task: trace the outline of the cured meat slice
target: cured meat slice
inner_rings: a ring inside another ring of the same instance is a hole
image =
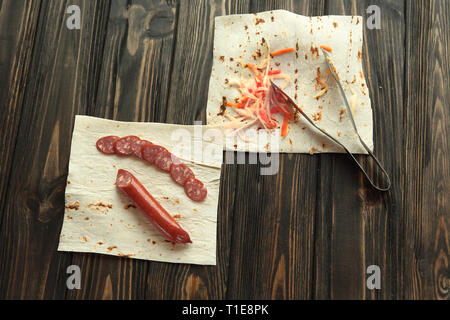
[[[207,194],[207,190],[203,183],[199,180],[195,178],[191,178],[186,181],[184,185],[184,189],[189,198],[193,200],[198,202],[202,201],[206,198]]]
[[[177,183],[183,186],[187,180],[191,178],[195,178],[195,176],[191,169],[186,165],[182,163],[173,163],[170,168],[170,174],[173,180]]]
[[[162,151],[167,151],[168,153],[167,149],[161,146],[152,144],[154,145],[150,145],[142,147],[142,158],[151,164],[154,164],[155,162],[155,157],[158,153]]]
[[[171,153],[167,151],[161,151],[155,155],[154,162],[156,166],[160,169],[164,171],[169,172],[172,164],[173,164],[173,157]]]
[[[139,141],[135,141],[132,145],[133,154],[139,158],[143,159],[142,158],[142,148],[147,145],[153,145],[150,141],[144,140],[137,140]]]
[[[117,136],[107,136],[99,139],[96,144],[97,149],[101,152],[105,154],[115,154],[114,145],[115,142],[121,138]]]
[[[127,156],[133,154],[133,150],[132,146],[135,142],[140,140],[139,137],[135,136],[128,136],[121,138],[114,143],[114,147],[115,153],[120,155]]]

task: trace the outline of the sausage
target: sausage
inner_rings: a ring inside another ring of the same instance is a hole
[[[151,164],[154,164],[155,162],[155,157],[158,153],[162,151],[167,151],[168,153],[167,149],[161,146],[157,145],[150,145],[148,146],[144,146],[142,149],[142,158]]]
[[[183,186],[187,180],[191,178],[195,178],[195,176],[191,169],[186,165],[182,163],[172,163],[171,167],[170,168],[170,174],[173,180],[177,183]]]
[[[117,136],[107,136],[101,138],[96,142],[96,146],[99,151],[105,154],[115,154],[114,145],[115,142],[121,138]]]
[[[170,172],[171,165],[174,163],[180,163],[180,161],[173,155],[170,152],[166,151],[161,151],[155,155],[154,160],[155,165],[160,169],[166,172]]]
[[[144,214],[148,219],[162,234],[169,241],[176,243],[192,243],[192,242],[188,234],[175,220],[150,194],[134,175],[127,171],[122,169],[119,169],[116,180],[116,186],[120,188],[134,203]]]
[[[189,178],[184,184],[184,188],[185,192],[188,196],[191,199],[198,202],[202,201],[206,198],[207,194],[207,190],[203,183],[199,180],[195,178]]]
[[[148,146],[153,145],[150,141],[144,140],[139,140],[132,143],[132,149],[135,156],[142,159],[142,148],[145,146],[150,145]]]
[[[114,144],[114,147],[115,153],[120,155],[127,156],[128,156],[134,153],[133,152],[132,146],[135,142],[140,140],[140,138],[136,136],[127,136],[117,140]]]

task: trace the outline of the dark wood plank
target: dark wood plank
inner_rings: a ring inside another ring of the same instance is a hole
[[[313,282],[312,284],[314,238],[315,192],[317,185],[317,172],[319,159],[308,155],[292,154],[282,154],[279,159],[279,173],[273,176],[260,176],[261,165],[238,165],[235,206],[233,210],[233,233],[231,247],[227,298],[234,299],[304,299],[311,298]],[[252,1],[250,12],[258,12],[276,9],[286,9],[304,15],[323,15],[324,1],[297,1],[293,2],[281,1]]]
[[[401,252],[400,246],[402,190],[402,141],[404,54],[404,11],[403,2],[395,1],[328,1],[326,14],[341,14],[367,16],[366,9],[369,5],[377,5],[382,9],[381,30],[370,30],[364,25],[363,63],[372,103],[374,118],[374,133],[375,153],[390,174],[393,187],[388,193],[380,193],[370,188],[365,182],[362,175],[345,155],[321,155],[320,170],[321,174],[317,200],[318,204],[315,252],[315,299],[383,299],[396,297],[399,286],[397,281],[398,271],[398,256]],[[381,269],[381,290],[369,290],[366,286],[366,268],[371,265],[378,265]],[[366,163],[365,167],[373,173],[372,163]],[[359,156],[360,162],[364,162],[367,157]]]
[[[100,75],[95,105],[87,110],[86,114],[124,121],[151,121],[164,122],[169,88],[178,12],[178,5],[176,1],[170,2],[155,0],[137,1],[115,0],[111,4],[104,48],[102,69]],[[149,265],[166,265],[161,263],[91,254],[74,254],[73,264],[80,265],[85,286],[81,291],[71,291],[68,297],[72,299],[134,299],[157,298],[157,295],[148,297],[146,289],[149,282],[158,281],[166,275],[159,273],[153,273],[151,278],[147,279]],[[175,281],[170,279],[168,283]]]
[[[437,0],[412,3],[408,2],[406,25],[406,85],[404,128],[406,134],[404,156],[405,160],[404,205],[403,211],[404,231],[404,241],[402,248],[403,299],[438,299],[449,300],[450,259],[449,232],[450,228],[449,181],[449,132],[450,114],[449,110],[450,92],[449,80],[450,68],[449,57],[450,39],[450,2]]]
[[[71,263],[71,254],[56,252],[64,209],[64,193],[74,114],[85,113],[89,105],[93,105],[101,63],[105,27],[109,9],[108,1],[44,1],[39,14],[39,24],[30,66],[26,70],[29,74],[23,105],[23,109],[3,215],[3,221],[0,231],[0,252],[1,256],[0,283],[2,297],[31,299],[42,298],[63,299],[66,293],[66,269]],[[66,7],[73,4],[81,7],[82,25],[81,30],[69,30],[66,26]]]
[[[248,12],[248,1],[222,1],[181,1],[179,8],[176,39],[172,70],[170,77],[170,86],[165,123],[193,124],[195,120],[206,122],[206,105],[212,60],[214,17],[219,15]],[[217,240],[217,266],[176,265],[157,263],[151,263],[149,267],[146,298],[193,299],[221,299],[225,297],[227,288],[229,250],[232,232],[231,216],[235,198],[235,185],[236,167],[231,165],[224,165],[222,175],[221,193],[219,201]]]
[[[225,0],[213,0],[209,1],[180,1],[179,19],[174,55],[174,63],[170,81],[171,82],[165,122],[184,124],[194,124],[195,119],[206,123],[206,106],[212,62],[212,56],[214,29],[214,17],[220,15],[244,12],[248,10],[248,0],[231,1]]]
[[[0,2],[0,75],[0,105],[2,109],[0,116],[0,165],[0,224],[2,219],[12,163],[19,125],[23,107],[23,101],[26,89],[26,84],[29,77],[28,71],[30,66],[32,49],[34,45],[39,13],[41,2],[37,1],[22,2],[16,1]]]
[[[165,1],[161,0],[129,1],[0,1],[0,73],[8,76],[0,78],[0,104],[7,107],[0,115],[0,298],[141,299],[306,299],[449,299],[448,283],[450,278],[448,133],[450,92],[449,81],[449,2],[436,0],[412,2],[372,0],[298,1],[264,0]],[[284,9],[307,15],[336,14],[356,14],[366,16],[365,9],[373,3],[382,9],[382,30],[366,30],[363,51],[364,68],[373,104],[375,152],[392,176],[393,189],[385,194],[374,193],[344,155],[280,155],[280,170],[276,176],[260,176],[261,165],[224,165],[219,203],[217,249],[218,265],[214,267],[170,264],[90,254],[56,252],[63,213],[65,184],[74,114],[86,114],[121,120],[191,124],[196,120],[206,121],[205,109],[212,59],[214,17],[218,15]],[[82,30],[68,30],[65,25],[66,6],[79,4],[82,11]],[[382,273],[382,289],[373,291],[366,288],[366,267],[373,264],[380,265]],[[66,267],[72,264],[80,265],[82,272],[82,289],[66,290]]]
[[[157,0],[136,1],[114,0],[111,6],[104,57],[104,67],[102,71],[100,85],[95,108],[89,114],[127,121],[147,121],[164,122],[172,65],[176,26],[178,13],[176,0],[169,2]]]

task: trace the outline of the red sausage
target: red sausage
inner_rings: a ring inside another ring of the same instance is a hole
[[[193,200],[198,202],[202,201],[206,198],[207,194],[207,190],[203,183],[199,180],[195,178],[191,178],[187,180],[186,181],[184,185],[184,189],[189,198]]]
[[[179,161],[178,159],[169,152],[167,151],[161,151],[155,155],[155,159],[154,162],[157,167],[162,170],[166,172],[170,172],[171,165],[174,163],[178,163]]]
[[[135,204],[144,214],[155,227],[170,241],[176,243],[192,243],[192,242],[187,232],[181,228],[181,227],[169,213],[156,201],[139,181],[129,172],[120,168],[116,180],[116,186],[120,188]]]
[[[161,146],[157,145],[151,145],[147,146],[144,146],[142,149],[142,158],[151,164],[154,164],[155,162],[155,157],[159,152],[163,151],[167,151],[167,149]]]
[[[121,138],[114,143],[114,149],[116,153],[117,154],[121,155],[126,156],[133,154],[133,151],[132,146],[135,142],[140,140],[140,138],[136,136],[127,136],[122,138]]]
[[[149,145],[153,145],[150,141],[144,140],[139,140],[132,143],[132,149],[135,156],[142,159],[142,148],[145,146]]]
[[[170,174],[173,180],[177,183],[183,186],[187,180],[191,178],[195,178],[195,176],[191,169],[186,165],[182,163],[173,163],[170,168]]]
[[[115,142],[121,138],[117,136],[107,136],[99,139],[96,144],[97,149],[101,152],[105,154],[115,154],[114,145]]]

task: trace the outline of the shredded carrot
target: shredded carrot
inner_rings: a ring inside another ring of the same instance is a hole
[[[269,76],[272,75],[280,74],[281,72],[281,70],[279,69],[275,70],[269,70],[268,73]]]
[[[320,48],[325,50],[331,53],[332,52],[332,48],[329,46],[321,45]]]
[[[320,68],[321,67],[317,68],[317,72],[316,81],[318,82],[314,85],[317,91],[317,84],[318,83],[322,85],[323,86],[320,92],[314,96],[312,97],[316,99],[317,99],[324,95],[328,91],[328,87],[326,83],[321,80]]]
[[[321,80],[320,69],[319,67],[317,70],[317,75],[316,79],[318,83],[322,85],[324,88],[328,86]]]
[[[229,106],[235,108],[243,108],[243,105],[242,104],[229,102],[227,100],[226,105],[227,106]]]
[[[327,87],[328,86],[324,83],[326,82],[322,82],[324,81],[319,78],[317,78],[318,83],[322,85],[323,87]]]
[[[286,137],[288,130],[288,124],[290,120],[294,120],[295,112],[285,99],[280,99],[271,88],[271,81],[277,79],[285,79],[284,83],[280,88],[282,89],[291,83],[291,79],[289,75],[284,73],[279,69],[272,69],[271,60],[273,56],[293,51],[293,47],[276,51],[264,58],[259,64],[247,63],[241,63],[242,67],[251,70],[253,74],[250,78],[241,78],[238,80],[231,79],[228,84],[239,89],[241,96],[233,102],[225,101],[224,106],[233,108],[237,116],[233,117],[227,113],[225,116],[230,122],[222,126],[227,129],[233,129],[242,139],[242,131],[258,124],[264,129],[269,130],[281,127],[282,135]],[[276,115],[280,117],[273,117]]]
[[[334,73],[336,73],[336,67],[335,69],[334,65],[332,65]],[[328,70],[331,74],[331,70],[329,69]]]
[[[244,103],[248,101],[249,97],[247,96],[243,96],[240,100],[241,103]]]
[[[326,72],[326,76],[327,76],[331,74],[331,71],[329,67]]]
[[[247,68],[251,70],[257,74],[259,74],[259,71],[255,65],[251,63],[247,63],[245,66],[245,68]]]
[[[294,118],[293,114],[289,111],[288,111],[281,105],[280,105],[271,109],[271,112],[272,114],[283,113],[284,117],[287,117],[289,121],[290,120],[293,120]]]
[[[289,116],[285,115],[283,121],[281,132],[281,136],[284,137],[286,137],[288,130],[288,117]]]
[[[291,52],[295,50],[294,48],[284,48],[286,49],[282,49],[275,51],[271,52],[270,55],[272,57],[286,53],[287,53]]]
[[[339,75],[337,73],[336,69],[333,64],[330,58],[328,56],[328,60],[329,64],[333,67],[333,70],[336,75],[338,80],[340,80]]]

